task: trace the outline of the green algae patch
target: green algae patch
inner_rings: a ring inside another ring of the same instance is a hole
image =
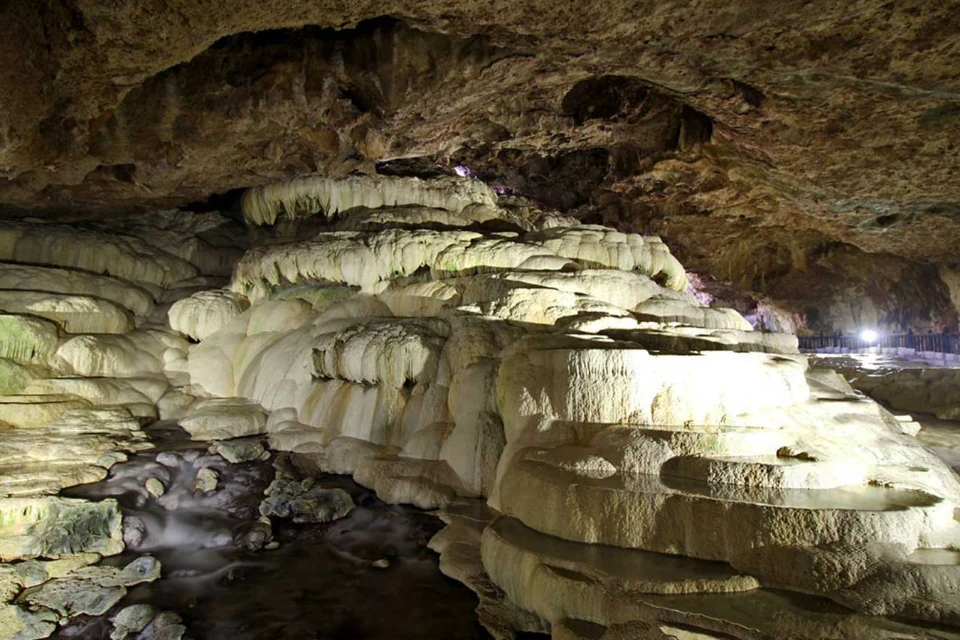
[[[122,531],[122,518],[116,501],[111,499],[95,502],[50,496],[24,498],[0,498],[0,560],[7,561],[39,557],[56,558],[79,553],[94,552],[104,555],[113,555],[123,550]]]
[[[57,348],[59,340],[59,331],[57,325],[50,321],[35,317],[11,314],[0,314],[0,358],[5,358],[23,364],[44,364],[49,362],[53,356]]]

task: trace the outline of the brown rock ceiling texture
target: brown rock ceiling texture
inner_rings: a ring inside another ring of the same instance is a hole
[[[415,165],[466,163],[484,179],[589,220],[662,235],[689,267],[781,302],[792,311],[829,318],[829,307],[875,308],[888,325],[950,322],[960,224],[960,1],[645,1],[491,0],[483,2],[388,0],[7,0],[0,10],[0,206],[65,214],[118,212],[181,205],[250,185],[302,174],[340,175]]]

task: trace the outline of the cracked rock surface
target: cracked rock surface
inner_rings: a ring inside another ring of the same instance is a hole
[[[81,217],[87,212],[147,211],[209,200],[211,195],[306,175],[336,179],[352,173],[449,174],[457,164],[506,191],[620,230],[662,234],[688,268],[750,291],[749,309],[774,304],[793,322],[817,330],[851,330],[860,322],[923,328],[955,324],[957,216],[960,212],[957,6],[952,2],[742,3],[708,0],[682,6],[656,0],[606,3],[602,12],[572,1],[457,3],[404,0],[340,3],[279,0],[149,0],[121,6],[97,0],[52,3],[42,11],[30,0],[10,0],[0,11],[8,36],[0,47],[0,174],[0,203],[17,210]],[[231,198],[217,196],[209,206],[226,206]]]

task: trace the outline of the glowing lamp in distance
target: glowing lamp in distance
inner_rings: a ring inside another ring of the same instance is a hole
[[[865,329],[860,332],[860,337],[864,342],[871,343],[876,342],[878,335],[877,331],[870,329]]]

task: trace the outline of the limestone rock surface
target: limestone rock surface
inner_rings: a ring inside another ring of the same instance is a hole
[[[226,222],[165,213],[167,238],[220,230],[195,251],[166,251],[134,224],[84,227],[77,244],[99,249],[98,257],[58,244],[63,226],[25,220],[9,224],[13,256],[66,290],[43,295],[91,297],[66,270],[88,270],[115,282],[110,302],[133,323],[121,333],[102,333],[103,326],[68,327],[66,318],[39,319],[14,308],[0,315],[0,366],[4,393],[0,402],[0,560],[0,588],[56,613],[56,618],[106,612],[123,596],[126,582],[85,554],[112,555],[123,550],[123,528],[117,500],[92,502],[55,495],[61,488],[101,479],[116,462],[149,446],[140,420],[171,418],[214,454],[163,452],[151,472],[134,479],[137,499],[150,505],[213,504],[236,485],[228,474],[268,455],[261,443],[292,453],[313,472],[348,473],[386,502],[437,510],[449,526],[434,539],[443,571],[478,591],[480,620],[499,639],[524,631],[569,638],[665,637],[764,638],[950,638],[933,625],[958,625],[960,481],[946,464],[912,437],[916,430],[797,352],[797,338],[756,329],[738,312],[710,305],[660,239],[573,221],[496,195],[474,180],[351,177],[259,186],[242,198],[252,230],[243,241]],[[277,454],[277,473],[259,513],[307,524],[347,518],[355,505],[349,493],[282,474],[288,454]],[[179,618],[143,613],[115,625],[119,637],[140,624],[142,637],[178,637],[186,631]],[[55,618],[6,602],[0,617],[24,633],[47,632]],[[262,520],[246,544],[259,549],[273,534]],[[51,577],[38,558],[81,563]],[[146,292],[156,306],[139,315],[130,286]],[[215,274],[249,241],[228,282]],[[13,301],[44,292],[12,287]],[[189,468],[179,487],[170,469]]]
[[[578,2],[416,3],[245,1],[141,2],[118,11],[110,2],[64,3],[45,13],[29,0],[10,0],[1,19],[10,26],[0,109],[0,201],[7,206],[66,215],[222,204],[231,190],[253,186],[265,220],[289,207],[294,216],[313,206],[389,202],[372,189],[377,199],[331,196],[330,183],[344,176],[371,183],[378,168],[388,179],[416,167],[420,175],[473,173],[504,191],[627,231],[662,234],[689,268],[739,283],[814,327],[850,331],[860,313],[894,325],[950,323],[949,271],[955,268],[958,151],[954,91],[959,73],[955,60],[953,8],[950,3],[897,4],[860,0],[844,5],[820,0],[792,8],[776,2],[755,10],[714,1],[680,9],[668,2],[611,3],[603,13],[585,11]],[[846,271],[846,282],[818,285],[820,275]],[[276,40],[259,36],[274,29],[283,32]],[[248,68],[264,72],[240,82]]]
[[[319,470],[349,474],[384,500],[457,514],[436,546],[444,555],[440,566],[481,594],[481,621],[497,634],[554,629],[555,637],[597,637],[642,629],[675,635],[688,628],[745,639],[741,624],[775,637],[819,638],[831,624],[845,625],[845,638],[868,638],[899,625],[880,616],[910,616],[948,625],[955,621],[957,565],[932,560],[960,543],[954,511],[960,504],[960,482],[946,465],[913,438],[911,426],[853,391],[843,379],[798,355],[796,337],[755,330],[737,311],[709,306],[687,290],[685,270],[659,240],[596,226],[556,226],[519,232],[492,228],[490,220],[517,221],[519,213],[492,206],[485,225],[435,224],[416,207],[405,209],[388,196],[389,215],[365,214],[357,230],[330,232],[322,221],[333,204],[301,202],[293,196],[279,211],[317,210],[317,236],[255,246],[239,263],[229,289],[249,297],[252,306],[188,349],[192,385],[219,399],[201,401],[182,425],[200,438],[266,434],[270,447],[294,452]],[[817,624],[816,604],[785,604],[777,588],[833,601],[860,612]],[[733,594],[750,602],[748,614],[703,616]],[[468,499],[485,499],[487,516],[472,518],[461,509]],[[266,510],[306,518],[285,501],[268,497]],[[305,511],[316,510],[310,487],[283,484],[307,497]],[[666,620],[658,612],[665,602],[679,613]],[[779,607],[789,612],[781,619],[764,613]],[[380,201],[364,194],[367,208]]]
[[[217,331],[225,324],[245,310],[248,306],[246,299],[239,295],[228,291],[215,290],[213,291],[203,291],[178,301],[172,305],[168,313],[171,327],[195,340],[200,340]]]

